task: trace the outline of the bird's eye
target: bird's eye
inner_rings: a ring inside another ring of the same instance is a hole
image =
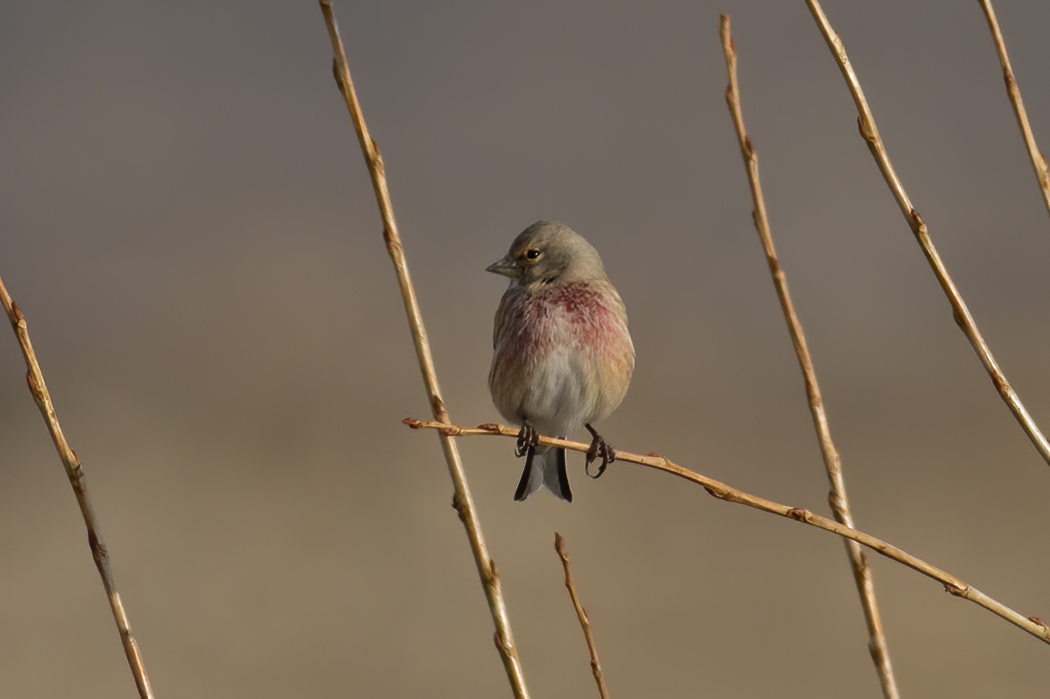
[[[530,249],[526,251],[525,256],[528,260],[535,260],[539,258],[542,253],[539,249]]]

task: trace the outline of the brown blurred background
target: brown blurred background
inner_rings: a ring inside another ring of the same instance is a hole
[[[57,2],[0,8],[0,275],[25,314],[65,431],[84,463],[124,598],[158,697],[510,697],[436,437],[403,428],[402,416],[427,416],[427,406],[366,170],[331,74],[329,40],[316,2]],[[482,271],[528,223],[543,217],[568,223],[597,246],[629,309],[639,363],[628,398],[602,430],[617,448],[660,452],[699,471],[772,499],[826,513],[826,482],[796,363],[752,222],[748,188],[727,111],[718,12],[732,15],[746,120],[759,152],[774,234],[813,352],[859,526],[959,576],[1021,612],[1050,619],[1049,472],[991,388],[856,130],[854,105],[803,2],[426,2],[336,3],[364,112],[385,156],[393,197],[451,415],[464,424],[497,420],[486,389],[491,321],[504,281]],[[709,498],[701,489],[625,464],[591,482],[571,460],[576,502],[569,507],[543,492],[524,505],[510,499],[521,469],[509,440],[469,439],[460,443],[489,545],[499,566],[527,680],[535,697],[594,697],[587,656],[552,544],[563,533],[614,697],[881,697],[843,545],[831,535]],[[896,167],[1006,373],[1039,423],[1049,428],[1050,224],[1008,102],[991,39],[977,2],[828,2],[825,8],[852,55]],[[24,368],[13,334],[0,340],[0,697],[135,697],[135,691],[87,546],[76,503],[24,381]],[[917,574],[871,556],[895,670],[904,696],[1019,697],[1043,695],[1050,678],[1047,646]],[[1037,136],[1050,146],[1050,92],[1045,59],[1050,3],[1000,3],[997,9]]]

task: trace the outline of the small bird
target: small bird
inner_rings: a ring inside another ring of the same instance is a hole
[[[573,501],[566,470],[564,449],[539,446],[537,433],[563,438],[585,426],[594,438],[586,457],[586,466],[602,457],[595,479],[615,457],[615,452],[597,433],[591,424],[613,413],[627,392],[635,364],[635,351],[627,327],[626,311],[620,296],[609,281],[597,251],[581,236],[560,223],[538,220],[516,237],[506,256],[489,266],[487,271],[511,278],[496,313],[493,339],[494,351],[488,384],[495,405],[505,419],[522,426],[515,455],[527,458],[513,499],[523,502],[542,485],[564,501]]]

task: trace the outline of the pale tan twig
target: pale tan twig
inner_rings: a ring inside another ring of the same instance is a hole
[[[105,589],[127,658],[141,698],[148,699],[153,697],[142,657],[116,586],[109,553],[105,545],[87,490],[86,480],[81,463],[64,436],[40,367],[31,343],[25,319],[18,306],[14,303],[0,278],[0,299],[15,332],[28,369],[27,376],[28,387],[45,421],[77,499],[87,530],[90,550]]]
[[[391,203],[382,159],[377,144],[369,135],[353,85],[347,61],[330,0],[320,0],[334,55],[333,68],[336,80],[352,118],[372,181],[384,225],[383,235],[398,278],[415,347],[434,418],[444,424],[450,421],[442,399],[427,336],[405,258]],[[522,668],[516,649],[495,561],[489,556],[456,443],[449,434],[441,433],[440,440],[454,487],[453,504],[465,528],[495,626],[495,641],[516,699],[526,699],[528,695]]]
[[[804,378],[808,403],[831,487],[829,501],[835,520],[849,527],[854,527],[842,471],[840,455],[833,442],[819,386],[803,329],[792,302],[785,273],[780,265],[774,245],[761,186],[757,153],[746,131],[740,101],[735,45],[731,34],[729,17],[723,14],[721,18],[721,36],[729,78],[726,96],[747,173],[754,205],[753,220],[762,242],[773,281]],[[869,650],[879,676],[884,696],[888,699],[898,699],[899,694],[894,675],[875,593],[872,573],[860,544],[847,539],[845,544],[861,602],[869,635]]]
[[[601,699],[608,699],[608,693],[590,626],[589,618],[578,598],[570,570],[568,556],[564,549],[564,542],[560,534],[556,532],[555,541],[555,548],[561,560],[564,570],[566,587],[582,628],[589,651],[591,668]]]
[[[644,456],[617,450],[616,461],[633,463],[674,475],[701,486],[713,497],[798,521],[856,542],[882,555],[943,584],[947,592],[975,603],[1050,645],[1050,628],[1037,618],[1024,616],[990,597],[951,574],[875,537],[801,508],[784,505],[747,493],[678,465],[655,453]],[[490,436],[517,437],[521,430],[500,424],[488,423],[473,427],[453,425],[438,421],[422,421],[406,417],[402,422],[412,429],[434,429],[451,436]],[[587,453],[591,445],[567,440],[540,436],[539,444]]]
[[[1048,212],[1050,212],[1050,175],[1046,159],[1038,147],[1025,110],[1020,91],[1014,76],[1001,31],[990,0],[979,0],[990,28],[1002,68],[1007,91],[1026,144],[1035,173],[1042,192]]]
[[[1050,444],[1031,417],[994,359],[959,291],[934,246],[922,217],[913,207],[889,159],[859,82],[846,53],[841,39],[830,25],[817,0],[805,0],[846,80],[859,112],[858,125],[864,139],[952,307],[955,321],[970,342],[985,368],[998,392],[1041,456],[1050,464]]]

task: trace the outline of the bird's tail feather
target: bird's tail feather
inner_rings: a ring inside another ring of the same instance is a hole
[[[526,463],[514,497],[516,501],[524,501],[543,485],[555,495],[568,502],[572,502],[572,495],[567,475],[565,455],[565,450],[558,448],[551,449],[540,447],[530,447],[526,455]]]

